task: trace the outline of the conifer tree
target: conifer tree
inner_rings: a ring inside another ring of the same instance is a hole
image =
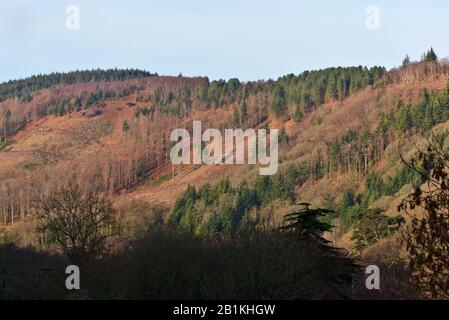
[[[286,114],[287,109],[286,100],[286,94],[284,88],[280,86],[276,86],[273,93],[273,97],[272,101],[270,105],[270,109],[274,116],[277,118],[281,117],[281,116]]]
[[[402,65],[404,67],[410,64],[410,58],[408,54],[407,54],[403,60]]]

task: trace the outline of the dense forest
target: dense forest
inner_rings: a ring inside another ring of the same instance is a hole
[[[133,110],[133,117],[123,120],[118,133],[121,137],[123,150],[113,151],[110,157],[104,157],[89,176],[102,175],[104,180],[103,187],[113,195],[124,189],[128,189],[137,184],[155,169],[167,164],[169,145],[168,138],[170,126],[180,125],[182,120],[192,118],[194,114],[209,112],[214,113],[221,109],[228,114],[224,117],[211,120],[210,125],[223,129],[227,127],[254,127],[266,124],[270,117],[277,118],[301,120],[302,115],[309,113],[324,102],[341,100],[367,86],[371,86],[384,76],[385,69],[378,67],[370,68],[352,67],[348,68],[333,68],[282,77],[275,81],[241,83],[238,79],[210,81],[206,78],[186,79],[179,77],[163,79],[153,76],[142,81],[132,79],[151,75],[145,72],[134,70],[117,70],[77,72],[34,77],[9,84],[6,88],[16,88],[16,93],[37,83],[35,90],[56,84],[65,84],[89,82],[89,86],[80,91],[69,87],[65,90],[51,88],[50,97],[39,101],[23,101],[15,96],[0,104],[0,131],[1,139],[0,150],[11,150],[15,142],[10,137],[25,128],[30,123],[48,116],[62,116],[80,112],[91,118],[101,114],[108,103],[121,103],[117,110],[128,109]],[[4,180],[2,192],[9,203],[2,207],[3,222],[13,222],[15,215],[22,219],[28,210],[30,203],[30,180],[39,181],[29,176],[31,166],[27,166],[20,179],[24,182],[11,184]],[[55,155],[47,150],[25,150],[45,162],[52,162]],[[92,139],[87,131],[76,133],[68,131],[61,133],[75,136],[79,142],[96,143],[98,139]],[[102,123],[102,134],[108,134],[110,124]],[[157,125],[162,125],[162,130],[156,129]],[[132,82],[123,81],[130,78]]]
[[[47,298],[72,298],[67,292],[54,284],[60,269],[70,261],[79,264],[91,274],[84,291],[74,294],[73,298],[231,298],[289,299],[308,298],[447,298],[447,287],[439,288],[446,279],[429,280],[429,273],[444,267],[445,253],[438,249],[447,244],[444,232],[425,221],[446,223],[445,206],[447,151],[449,108],[449,63],[440,60],[431,48],[415,63],[407,56],[400,67],[388,71],[382,67],[339,67],[286,75],[275,80],[245,82],[235,79],[211,81],[207,78],[165,77],[139,70],[98,70],[42,75],[0,84],[0,262],[0,297]],[[278,174],[271,176],[260,176],[247,166],[235,167],[175,166],[169,162],[170,132],[175,128],[185,128],[191,133],[192,120],[201,120],[205,128],[251,128],[280,129],[280,157]],[[364,293],[361,267],[369,263],[376,263],[389,270],[388,289],[375,293]],[[432,183],[439,193],[424,197],[423,183]],[[18,276],[31,260],[35,266],[21,281]],[[427,215],[425,220],[409,212],[417,206]],[[433,261],[424,260],[428,245],[433,245]],[[21,291],[24,282],[35,283],[32,289]],[[181,282],[186,284],[174,291],[173,287]]]
[[[173,114],[179,117],[187,117],[194,106],[201,108],[218,108],[238,102],[242,106],[237,112],[242,114],[239,118],[238,124],[246,120],[245,101],[254,96],[265,100],[265,107],[276,117],[284,116],[290,113],[299,121],[303,113],[307,112],[327,101],[343,99],[349,95],[371,85],[384,76],[386,69],[379,67],[368,68],[356,67],[351,68],[331,68],[318,71],[305,72],[297,76],[291,75],[280,78],[276,81],[241,83],[238,79],[222,80],[216,80],[211,82],[206,78],[199,86],[186,83],[178,90],[165,90],[161,87],[156,88],[152,95],[143,95],[139,97],[140,101],[144,101],[152,105],[136,112],[136,116],[145,115],[152,115],[156,110],[166,114]],[[43,89],[60,84],[68,85],[77,83],[100,82],[113,82],[145,77],[157,76],[146,71],[134,70],[114,70],[102,70],[82,71],[35,76],[22,80],[10,81],[0,85],[0,102],[10,98],[17,98],[23,103],[30,103],[33,97],[31,93]],[[94,92],[84,92],[54,101],[49,101],[48,106],[41,106],[37,112],[39,117],[49,114],[62,115],[72,111],[76,111],[98,105],[108,99],[125,97],[144,88],[133,85],[121,90],[104,90],[97,86]],[[3,110],[1,125],[5,135],[10,135],[17,132],[11,128],[21,128],[31,120],[25,115],[19,117],[11,114],[11,109]]]
[[[50,99],[38,104],[17,102],[16,97],[0,104],[2,119],[0,123],[1,140],[0,149],[9,151],[15,142],[10,136],[24,129],[28,123],[49,115],[60,116],[73,113],[82,112],[89,116],[100,115],[106,103],[125,101],[119,109],[132,109],[134,117],[123,120],[119,128],[124,150],[118,153],[126,152],[132,156],[125,160],[120,156],[103,159],[98,171],[89,175],[103,175],[104,186],[112,195],[124,188],[128,189],[168,162],[169,141],[163,136],[168,136],[169,128],[165,125],[160,132],[154,132],[157,123],[162,124],[182,125],[180,121],[191,118],[195,114],[223,109],[228,114],[220,119],[211,120],[210,124],[222,129],[226,127],[255,127],[266,124],[269,118],[293,119],[300,124],[302,118],[324,103],[341,100],[369,86],[378,86],[388,77],[384,68],[374,67],[370,69],[361,67],[331,68],[317,71],[305,72],[297,76],[287,75],[275,81],[241,83],[238,79],[210,81],[206,78],[199,78],[194,81],[181,78],[162,80],[152,76],[150,82],[135,82],[127,84],[110,86],[102,85],[96,81],[110,81],[144,76],[148,74],[134,70],[117,70],[82,72],[48,75],[42,83],[69,83],[81,81],[95,81],[89,88],[78,92],[69,89],[66,94],[59,91],[53,92]],[[310,178],[315,180],[341,172],[356,172],[358,176],[367,176],[369,169],[380,160],[392,134],[389,130],[402,123],[393,119],[389,113],[379,124],[380,134],[366,130],[358,132],[349,130],[342,136],[320,145],[309,159],[291,169],[300,173],[299,185]],[[12,202],[3,206],[3,221],[14,221],[14,215],[25,216],[30,200],[25,201],[30,179],[25,178],[23,183],[27,185],[23,191],[18,183],[12,192],[10,184],[4,185],[3,193]],[[424,92],[421,106],[425,105],[432,100],[432,105],[448,103],[442,92],[436,99]],[[445,120],[443,114],[433,114],[428,127]],[[31,151],[47,162],[54,157],[42,150]],[[85,132],[72,133],[88,143],[92,138],[87,137]],[[394,122],[394,127],[385,122],[387,118]],[[17,81],[18,88],[24,87],[24,83]],[[15,194],[20,196],[11,198],[8,194]],[[105,169],[109,171],[108,176],[104,176]],[[430,109],[420,107],[428,113]],[[109,125],[105,123],[104,133]]]

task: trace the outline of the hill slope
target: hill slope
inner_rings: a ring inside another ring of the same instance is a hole
[[[0,106],[2,141],[0,155],[0,217],[5,227],[24,219],[30,211],[33,192],[42,192],[54,189],[75,177],[87,187],[94,185],[108,192],[123,215],[133,203],[162,203],[171,209],[190,184],[200,189],[207,183],[213,185],[226,177],[234,187],[247,183],[255,188],[263,181],[275,195],[242,209],[240,216],[263,217],[276,224],[296,200],[339,210],[339,216],[334,217],[339,227],[335,240],[346,239],[343,245],[352,246],[346,234],[354,224],[353,211],[362,210],[353,203],[365,206],[380,206],[387,211],[394,206],[395,198],[403,194],[402,187],[413,179],[402,172],[397,150],[398,143],[402,145],[405,153],[412,152],[414,142],[419,140],[418,130],[411,124],[404,129],[396,127],[394,117],[402,115],[398,101],[410,102],[412,109],[421,103],[424,90],[443,92],[449,79],[447,63],[419,63],[387,72],[382,68],[335,68],[282,77],[275,81],[241,83],[236,79],[209,82],[206,78],[162,77],[135,71],[128,77],[95,78],[91,75],[74,80],[57,82],[46,79],[43,84],[32,87],[41,80],[15,82],[6,86]],[[203,128],[279,128],[287,132],[280,146],[280,172],[267,182],[258,177],[257,167],[244,165],[226,166],[174,166],[169,163],[170,133],[175,128],[191,128],[193,120],[203,120]],[[197,233],[208,223],[211,213],[223,215],[222,201],[237,207],[235,195],[230,195],[210,206],[205,206],[200,197],[194,205],[199,213],[198,222],[191,226]],[[439,115],[431,119],[430,127],[447,120],[447,114]],[[352,208],[342,205],[343,199],[348,193],[353,199]],[[390,121],[386,128],[381,127],[387,117]]]

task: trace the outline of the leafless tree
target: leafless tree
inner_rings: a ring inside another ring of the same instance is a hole
[[[106,196],[96,190],[82,190],[77,183],[72,182],[67,185],[52,193],[36,196],[33,203],[35,211],[34,216],[38,221],[38,231],[47,233],[50,239],[55,241],[73,262],[82,263],[103,253],[105,249],[106,240],[110,234],[110,228],[112,225],[114,217],[114,210],[111,203]]]

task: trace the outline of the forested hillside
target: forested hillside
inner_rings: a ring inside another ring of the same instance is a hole
[[[3,223],[12,222],[16,216],[24,217],[29,206],[30,180],[34,181],[33,188],[40,188],[39,177],[51,165],[54,178],[61,172],[66,172],[63,165],[73,165],[72,159],[89,176],[101,176],[101,185],[112,195],[136,185],[153,171],[167,164],[169,149],[168,137],[172,129],[185,126],[193,119],[201,119],[213,127],[222,129],[236,127],[255,127],[268,124],[271,118],[294,119],[299,122],[304,114],[309,113],[326,101],[337,101],[374,83],[384,75],[384,68],[335,68],[284,77],[275,81],[242,83],[237,79],[210,81],[206,78],[198,79],[157,77],[135,70],[120,70],[81,72],[36,77],[15,82],[10,85],[14,97],[1,103],[1,124],[3,157],[8,159],[5,165],[12,165],[11,170],[1,170],[5,174],[1,188],[8,202],[3,207]],[[82,149],[81,153],[91,145],[95,152],[103,155],[97,159],[94,166],[86,164],[92,160],[91,155],[71,154],[72,150]],[[32,99],[22,100],[21,91],[35,92]],[[17,141],[14,136],[31,140],[40,140],[36,144]],[[48,141],[50,133],[58,136],[55,141]],[[53,84],[60,84],[37,92],[36,88],[46,88]],[[31,128],[41,120],[45,120],[35,129]],[[80,146],[68,146],[74,143]]]
[[[138,70],[98,70],[42,75],[0,84],[0,254],[12,265],[33,259],[56,268],[66,259],[78,261],[101,278],[99,271],[105,266],[115,265],[125,271],[118,285],[107,286],[113,273],[89,285],[88,297],[165,298],[324,298],[341,297],[366,298],[358,289],[357,267],[369,263],[384,264],[393,276],[385,280],[392,286],[372,297],[414,298],[446,295],[439,290],[420,291],[410,275],[408,251],[401,241],[401,230],[410,223],[410,216],[396,210],[400,202],[429,178],[418,171],[430,170],[420,155],[431,135],[446,146],[449,115],[449,62],[438,60],[432,48],[416,63],[406,57],[401,67],[390,70],[380,67],[340,67],[286,75],[274,80],[243,82],[236,79],[210,81],[207,77],[169,77]],[[193,120],[201,120],[204,128],[279,129],[279,170],[274,176],[260,176],[256,165],[172,165],[169,158],[171,146],[170,133],[177,128],[186,128],[191,134]],[[50,213],[74,205],[73,212],[88,204],[96,206],[99,220],[92,219],[98,232],[94,248],[82,241],[69,243]],[[164,272],[167,263],[174,266],[183,258],[194,261],[197,254],[231,278],[234,286],[241,286],[240,296],[199,262],[194,263],[197,272],[176,268]],[[195,275],[177,296],[163,287],[170,271],[180,281],[189,277],[188,271]],[[247,284],[225,272],[225,266],[246,268],[240,276],[250,273],[254,266],[254,278]],[[29,297],[43,295],[40,290],[51,282],[46,275]],[[264,283],[258,277],[283,273],[287,276]],[[403,274],[403,287],[395,282],[395,273]],[[19,281],[7,289],[18,296]],[[136,275],[144,277],[149,285],[139,284]],[[176,257],[164,255],[163,250],[178,253]],[[338,265],[335,273],[324,265]],[[55,288],[54,297],[65,296]],[[312,271],[311,278],[304,278],[303,273]],[[302,292],[294,286],[312,288]],[[351,294],[347,290],[350,282],[354,285]],[[159,262],[153,262],[155,256],[161,257]],[[158,283],[158,272],[164,275]],[[13,275],[0,273],[0,278]],[[286,248],[278,258],[280,248]]]
[[[83,71],[77,71],[66,73],[54,73],[47,75],[39,75],[20,80],[13,80],[0,84],[0,101],[3,101],[9,98],[18,98],[24,102],[32,100],[32,93],[36,91],[48,88],[52,86],[63,84],[72,84],[105,81],[103,82],[122,81],[129,79],[153,76],[157,76],[157,74],[151,74],[150,72],[130,69],[120,70],[115,69],[105,70],[99,70]]]

